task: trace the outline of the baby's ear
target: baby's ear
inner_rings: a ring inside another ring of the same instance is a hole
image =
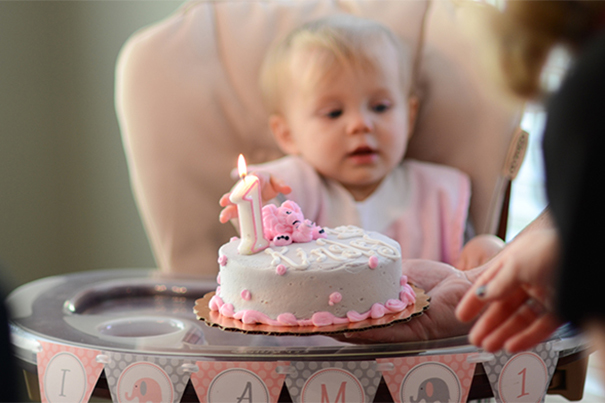
[[[290,129],[288,123],[283,115],[279,114],[272,114],[269,119],[269,125],[272,132],[280,149],[286,154],[293,155],[298,154],[298,148],[295,142]]]

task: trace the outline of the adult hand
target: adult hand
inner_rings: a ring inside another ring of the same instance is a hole
[[[276,197],[280,193],[285,194],[289,194],[291,190],[290,186],[286,185],[283,181],[268,174],[260,172],[253,173],[259,178],[261,189],[261,195],[263,203],[264,203]],[[224,207],[219,214],[219,221],[222,223],[226,223],[232,219],[237,218],[237,206],[230,201],[229,197],[232,192],[228,192],[221,197],[219,202],[220,206]]]
[[[498,255],[484,266],[484,272],[460,302],[455,315],[462,321],[470,321],[479,318],[469,334],[469,339],[472,343],[489,351],[495,351],[504,348],[511,352],[516,352],[532,347],[542,341],[555,331],[561,323],[552,312],[555,289],[556,265],[558,258],[558,235],[554,228],[531,231],[520,235]]]
[[[473,281],[482,273],[476,269],[462,272],[449,265],[435,261],[423,260],[408,260],[403,263],[403,273],[407,275],[410,282],[425,290],[426,294],[431,297],[429,309],[419,316],[412,319],[408,322],[398,324],[388,327],[359,332],[353,332],[337,338],[338,340],[356,343],[396,342],[421,341],[445,338],[467,334],[471,326],[469,323],[463,323],[457,320],[454,313],[455,309],[463,295],[471,288]]]

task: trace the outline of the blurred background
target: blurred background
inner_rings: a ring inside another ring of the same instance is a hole
[[[46,276],[93,269],[124,267],[155,267],[155,263],[130,190],[127,168],[114,108],[114,67],[120,48],[129,36],[142,27],[166,17],[179,7],[180,1],[0,1],[0,263],[4,288],[8,291],[21,284]]]

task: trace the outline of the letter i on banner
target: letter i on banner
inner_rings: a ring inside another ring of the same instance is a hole
[[[200,361],[196,363],[199,370],[191,375],[191,382],[201,403],[218,403],[222,402],[245,403],[277,403],[281,392],[285,376],[283,369],[288,366],[288,362],[228,362]]]
[[[552,348],[552,342],[540,344],[531,350],[512,355],[502,351],[495,354],[495,358],[482,364],[490,382],[496,401],[505,403],[510,402],[539,402],[544,401],[547,389],[557,364],[559,353]]]
[[[88,402],[104,366],[103,364],[96,361],[96,357],[100,354],[100,351],[80,348],[40,341],[41,350],[37,355],[37,364],[41,398],[42,402],[48,402],[52,403],[59,402]]]
[[[466,402],[472,382],[475,367],[475,363],[469,363],[467,359],[469,354],[452,354],[448,355],[402,357],[377,359],[378,364],[392,397],[396,403],[413,402]]]

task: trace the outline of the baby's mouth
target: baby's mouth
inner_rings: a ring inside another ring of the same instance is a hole
[[[368,146],[361,146],[358,147],[350,153],[349,152],[349,157],[355,161],[359,163],[371,163],[376,159],[378,154],[376,150]]]
[[[376,150],[375,150],[368,146],[360,146],[350,153],[351,156],[367,156],[371,155],[376,154]]]

